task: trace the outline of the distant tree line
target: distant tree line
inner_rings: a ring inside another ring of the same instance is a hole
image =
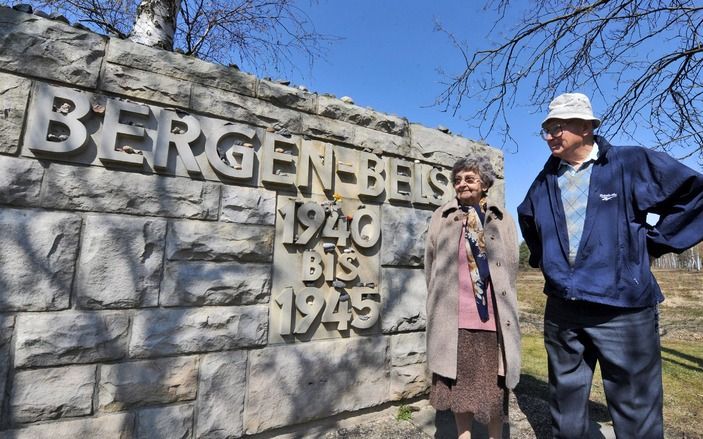
[[[679,254],[670,253],[656,259],[652,263],[652,268],[657,269],[676,270],[699,271],[703,270],[703,242]],[[519,269],[528,269],[530,252],[524,240],[520,245],[519,250]]]
[[[652,267],[658,269],[684,270],[691,271],[701,271],[703,268],[703,243],[699,243],[698,245],[679,254],[667,254],[654,260]]]

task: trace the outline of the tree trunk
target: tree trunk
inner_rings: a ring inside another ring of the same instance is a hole
[[[128,40],[141,44],[149,46],[162,48],[168,50],[173,50],[173,41],[176,28],[177,18],[180,8],[180,0],[142,0],[137,9],[137,14],[133,28]]]

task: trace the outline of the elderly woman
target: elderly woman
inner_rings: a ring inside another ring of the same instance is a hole
[[[426,238],[425,271],[428,291],[427,302],[427,347],[428,365],[433,374],[430,402],[436,410],[450,410],[454,413],[459,439],[470,438],[473,418],[487,425],[490,438],[500,438],[507,407],[507,389],[513,389],[519,381],[520,369],[520,338],[515,285],[518,259],[518,245],[514,221],[504,209],[487,203],[487,193],[496,178],[493,168],[487,157],[471,157],[458,160],[453,167],[451,176],[457,197],[434,211]]]

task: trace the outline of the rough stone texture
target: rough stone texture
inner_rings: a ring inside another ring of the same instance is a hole
[[[426,305],[427,289],[423,270],[419,269],[397,268],[382,268],[381,296],[382,300],[382,329],[384,333],[421,330],[425,329],[426,319]]]
[[[21,135],[24,114],[27,106],[28,98],[31,85],[31,81],[27,79],[3,73],[0,73],[0,153],[5,154],[16,154],[19,150],[19,143]]]
[[[428,377],[427,365],[423,363],[421,364],[413,364],[405,366],[392,367],[391,371],[390,400],[397,401],[417,397],[426,394],[429,389],[431,381]]]
[[[249,224],[274,225],[276,214],[276,192],[260,188],[254,188],[230,186],[223,186],[222,191],[222,201],[221,205],[222,211],[220,221]]]
[[[106,57],[106,62],[131,67],[205,85],[254,97],[256,86],[256,77],[224,66],[214,64],[189,56],[145,46],[121,39],[114,38],[109,41]]]
[[[407,137],[403,137],[373,130],[365,127],[356,127],[353,144],[358,147],[370,151],[382,151],[385,153],[403,156],[407,156],[411,154],[410,144]]]
[[[125,308],[153,306],[158,305],[159,287],[167,221],[155,219],[137,219],[120,216],[100,216],[90,215],[86,219],[76,285],[78,305],[83,308]]]
[[[99,397],[99,410],[111,412],[127,410],[137,407],[183,401],[194,400],[197,393],[197,357],[178,357],[147,361],[133,362],[102,366],[100,374]]]
[[[273,240],[275,228],[268,226],[245,225],[191,221],[179,221],[172,224],[168,233],[166,249],[166,259],[171,260],[210,261],[271,262],[273,257]]]
[[[19,206],[37,206],[39,203],[42,177],[44,172],[42,167],[38,161],[7,157],[0,156],[0,203]],[[2,144],[3,135],[0,131],[0,144]]]
[[[408,121],[399,117],[381,113],[369,109],[346,103],[338,99],[327,96],[318,96],[318,113],[319,115],[365,127],[399,136],[405,135],[408,129]]]
[[[74,214],[8,209],[1,209],[0,214],[0,287],[0,311],[37,311],[56,310],[68,308],[81,222],[81,218]]]
[[[4,70],[52,80],[77,86],[88,87],[96,87],[100,65],[105,52],[106,39],[94,33],[77,29],[59,21],[40,19],[33,15],[19,12],[5,8],[0,15],[0,64]]]
[[[50,419],[69,417],[86,416],[91,414],[96,376],[96,364],[86,366],[71,366],[58,368],[21,371],[15,374],[10,402],[10,417],[16,423],[27,423]]]
[[[257,97],[271,102],[279,106],[291,108],[309,113],[314,113],[316,108],[316,95],[312,93],[300,90],[296,88],[268,81],[260,80],[257,91]]]
[[[494,182],[494,184],[489,191],[488,196],[489,202],[496,205],[503,206],[505,205],[505,180],[499,179]]]
[[[15,320],[15,316],[0,315],[0,414],[4,413],[5,387],[7,380],[7,375],[11,366],[10,362],[11,340],[14,333]]]
[[[357,126],[349,123],[314,115],[300,114],[301,120],[301,126],[298,132],[307,134],[320,139],[353,145],[355,141],[356,130],[362,130],[363,128]]]
[[[503,165],[503,153],[484,144],[473,141],[465,138],[444,133],[436,129],[426,127],[416,124],[410,124],[410,130],[411,146],[412,150],[411,155],[417,158],[423,158],[432,162],[443,165],[450,168],[457,159],[473,154],[480,155],[487,155],[491,160],[496,172],[501,178],[504,174]]]
[[[135,315],[129,351],[132,357],[147,357],[215,351],[260,346],[266,344],[268,320],[268,307],[263,305],[255,306],[229,307],[206,307],[197,309],[151,310],[140,311]]]
[[[277,124],[282,128],[286,128],[295,133],[301,132],[300,113],[287,109],[278,107],[268,102],[234,93],[212,88],[208,85],[193,84],[191,99],[191,107],[197,111],[221,116],[229,119],[262,127],[272,127]]]
[[[427,392],[431,381],[426,366],[426,341],[424,332],[414,332],[410,333],[397,334],[390,337],[391,360],[391,375],[390,396],[391,400],[400,400],[419,396]]]
[[[156,306],[158,302],[158,297],[166,227],[166,220],[133,218],[122,216],[103,216],[89,215],[86,219],[80,256],[76,288],[78,306],[84,308],[122,308]]]
[[[161,104],[187,107],[190,100],[190,82],[151,72],[146,72],[141,69],[106,63],[104,69],[101,84],[102,90],[139,99],[158,102]]]
[[[199,219],[216,219],[218,214],[219,194],[219,186],[211,182],[198,181],[186,178],[175,178],[116,171],[95,167],[81,167],[51,163],[45,173],[45,192],[42,198],[43,205],[47,207],[72,210],[108,212]]]
[[[0,438],[5,439],[42,439],[46,438],[57,439],[109,438],[112,439],[132,439],[134,428],[134,414],[113,414],[91,418],[87,418],[63,422],[32,425],[21,429],[7,431],[0,434]]]
[[[381,265],[412,266],[424,266],[424,259],[425,239],[432,211],[406,208],[385,204],[381,207],[382,223],[382,234],[384,238],[382,243],[381,260]]]
[[[424,332],[414,332],[410,333],[397,334],[390,337],[391,361],[391,366],[403,366],[422,363],[426,362],[426,338]]]
[[[105,313],[62,312],[62,313],[22,314],[17,317],[17,334],[15,346],[15,367],[31,367],[119,360],[125,356],[128,337],[129,319],[127,315],[113,312]]]
[[[169,439],[190,438],[192,434],[193,404],[184,404],[171,407],[165,407],[142,409],[137,414],[136,439]]]
[[[332,341],[323,341],[292,345],[271,347],[250,352],[250,368],[245,424],[246,433],[251,434],[269,429],[302,422],[335,414],[375,406],[387,400],[389,387],[388,358],[388,345],[386,337],[366,337]]]
[[[248,305],[268,303],[271,289],[271,267],[267,264],[251,264],[200,262],[171,262],[166,264],[161,290],[161,297],[160,302],[162,306],[192,306],[215,305]]]
[[[243,433],[243,422],[246,387],[246,366],[247,361],[246,352],[242,351],[233,351],[207,355],[201,357],[198,392],[197,411],[198,415],[197,424],[197,437],[214,439],[221,438],[240,437]]]

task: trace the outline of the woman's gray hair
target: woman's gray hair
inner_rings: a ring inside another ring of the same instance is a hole
[[[452,185],[457,174],[463,171],[472,171],[478,174],[484,186],[489,190],[492,186],[496,178],[496,174],[490,160],[485,156],[472,156],[459,159],[453,165],[451,174],[452,178]]]

